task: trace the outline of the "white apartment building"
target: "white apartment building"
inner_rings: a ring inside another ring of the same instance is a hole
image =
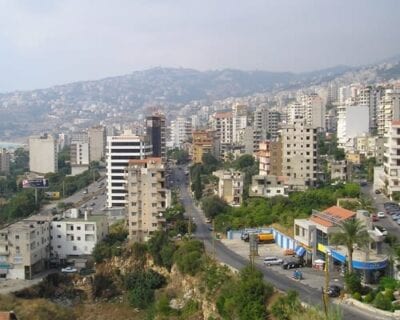
[[[220,139],[220,143],[223,144],[232,144],[233,142],[233,117],[232,112],[216,112],[210,118],[212,129],[216,131],[218,136]]]
[[[31,136],[29,139],[29,165],[30,171],[41,174],[50,173],[56,173],[58,170],[58,161],[57,144],[55,139],[51,135],[45,134],[41,136]]]
[[[124,208],[127,202],[125,198],[127,192],[126,189],[126,184],[125,171],[130,160],[144,159],[153,154],[152,146],[146,137],[134,135],[131,131],[125,131],[121,136],[109,136],[107,139],[107,150],[106,160],[107,166],[107,207],[112,208]]]
[[[302,122],[296,122],[292,124],[283,125],[281,130],[282,146],[282,175],[288,178],[288,184],[294,189],[303,190],[310,186],[314,186],[318,178],[317,151],[317,128],[313,128],[311,125],[307,125]]]
[[[0,230],[0,277],[11,279],[32,279],[33,275],[45,270],[48,264],[50,255],[50,222],[53,216],[35,215],[7,226]]]
[[[400,89],[387,89],[384,94],[381,98],[380,103],[378,107],[377,127],[378,135],[384,136],[388,132],[390,125],[393,120],[400,120]]]
[[[10,170],[10,162],[11,156],[7,149],[3,148],[1,149],[0,150],[0,174],[9,174]]]
[[[385,135],[386,141],[385,145],[384,164],[383,162],[384,168],[383,183],[386,187],[387,195],[392,196],[394,192],[400,192],[400,120],[395,120],[391,122],[388,132]]]
[[[165,222],[164,214],[166,209],[166,201],[165,168],[160,158],[148,158],[141,160],[130,160],[125,174],[127,182],[127,221],[129,233],[129,239],[137,242],[147,241],[155,231],[164,228]]]
[[[354,148],[354,138],[369,133],[369,106],[349,105],[345,104],[345,105],[338,106],[337,135],[338,143],[338,147],[348,150]]]
[[[50,255],[52,259],[64,260],[71,256],[91,255],[96,243],[105,238],[108,234],[108,223],[106,215],[90,215],[86,210],[84,216],[79,216],[79,209],[72,209],[70,213],[65,214],[64,217],[58,217],[53,221],[51,222],[50,229],[51,246],[50,247]]]
[[[169,146],[173,148],[180,148],[184,142],[185,142],[191,137],[192,133],[192,123],[189,119],[182,117],[177,117],[176,119],[171,121],[171,134]]]
[[[227,170],[220,170],[213,172],[213,175],[219,178],[218,189],[216,193],[221,199],[225,200],[228,204],[233,205],[240,205],[242,201],[244,180],[244,175],[241,171]]]
[[[247,105],[235,104],[232,108],[232,140],[234,144],[242,144],[243,142],[243,136],[244,130],[247,126],[248,120],[247,109]]]
[[[89,128],[88,132],[89,148],[89,158],[90,162],[95,161],[100,161],[105,158],[106,136],[106,130],[104,126],[97,126]]]
[[[381,87],[368,86],[364,86],[359,88],[358,93],[356,99],[356,103],[359,105],[363,105],[368,106],[369,110],[369,119],[370,133],[377,129],[378,108],[381,98],[384,94],[384,89]]]

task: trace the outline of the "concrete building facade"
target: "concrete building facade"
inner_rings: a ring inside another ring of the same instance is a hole
[[[152,157],[160,157],[164,161],[166,161],[166,122],[165,115],[158,113],[153,114],[153,115],[146,117],[146,134],[148,138],[149,144],[152,145]]]
[[[32,276],[44,270],[48,265],[50,254],[50,222],[52,217],[41,215],[36,215],[12,224],[0,230],[0,276],[11,279],[32,279]]]
[[[55,139],[51,135],[45,134],[41,136],[31,136],[29,139],[29,167],[31,172],[42,174],[49,173],[56,173],[58,170],[58,161],[57,144]]]
[[[6,174],[6,175],[10,173],[10,162],[11,156],[7,149],[3,148],[1,149],[0,150],[0,173],[2,174]]]
[[[147,241],[155,231],[162,229],[165,225],[166,196],[165,175],[165,169],[160,158],[148,158],[143,160],[130,160],[126,170],[127,190],[127,221],[129,233],[129,239],[135,241],[140,242]]]
[[[282,126],[281,134],[282,140],[282,175],[288,178],[288,184],[295,189],[303,190],[310,186],[314,186],[318,178],[317,149],[317,129],[305,124],[302,121],[293,123],[295,124]]]
[[[219,178],[217,194],[221,199],[225,200],[228,204],[236,206],[241,204],[242,200],[244,180],[244,175],[241,171],[227,170],[219,170],[214,172],[213,171],[213,175]]]
[[[89,152],[89,158],[90,162],[95,161],[99,161],[104,160],[105,156],[106,142],[106,130],[104,126],[97,126],[89,128],[88,132]]]
[[[78,208],[71,215],[57,218],[51,222],[50,229],[51,240],[50,255],[52,259],[57,259],[64,260],[69,257],[74,256],[91,255],[96,243],[104,239],[108,233],[108,226],[107,217],[104,215],[91,215],[87,212],[85,212],[84,216],[79,216]]]

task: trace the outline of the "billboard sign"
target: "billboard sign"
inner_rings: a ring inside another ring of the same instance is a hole
[[[47,188],[48,186],[48,179],[40,178],[36,179],[24,179],[22,182],[22,187],[25,188]]]

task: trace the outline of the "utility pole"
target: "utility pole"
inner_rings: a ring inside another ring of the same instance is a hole
[[[62,197],[65,198],[65,182],[63,179],[62,188]]]
[[[213,256],[214,260],[216,256],[215,239],[215,219],[213,219],[212,222],[212,230],[213,228],[212,235],[212,240],[213,252]]]
[[[323,294],[324,310],[326,318],[328,318],[328,308],[329,300],[328,291],[330,278],[329,269],[329,264],[330,252],[327,248],[325,255],[325,288],[323,288]]]

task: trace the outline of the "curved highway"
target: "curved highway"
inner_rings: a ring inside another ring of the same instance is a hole
[[[197,226],[195,234],[196,238],[203,241],[208,252],[215,255],[218,260],[236,269],[241,269],[246,266],[249,262],[241,256],[237,254],[218,241],[213,240],[212,235],[209,229],[209,225],[206,224],[204,215],[201,210],[194,205],[192,198],[188,190],[188,186],[187,179],[182,168],[174,168],[173,173],[174,185],[179,186],[181,200],[185,208],[186,214],[189,218],[194,220]],[[282,291],[287,291],[291,289],[297,291],[302,301],[311,305],[321,305],[322,301],[321,290],[317,290],[294,280],[265,268],[260,264],[255,263],[263,274],[265,280],[273,285],[278,289]],[[360,309],[348,305],[340,304],[339,307],[342,311],[343,319],[362,319],[369,320],[384,319]]]

